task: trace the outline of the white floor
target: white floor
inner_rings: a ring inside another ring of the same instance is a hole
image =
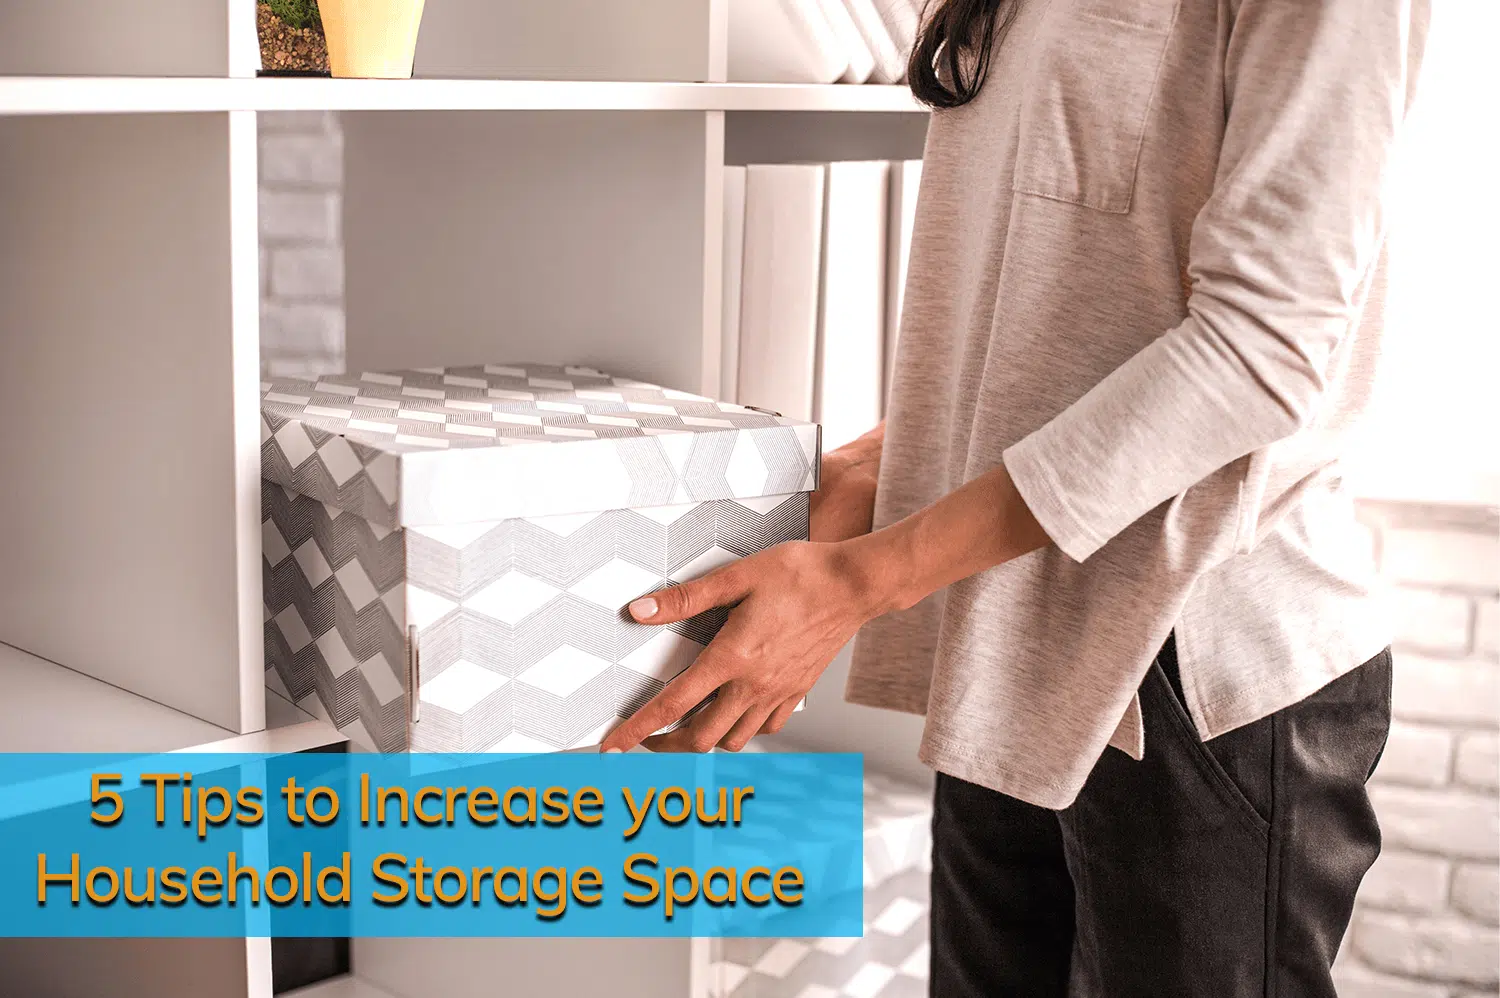
[[[911,869],[865,890],[865,934],[863,938],[801,939],[730,939],[719,942],[715,967],[716,995],[726,998],[922,998],[927,995],[928,957],[928,873]]]

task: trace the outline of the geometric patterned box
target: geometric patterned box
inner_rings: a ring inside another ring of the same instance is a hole
[[[261,435],[265,624],[268,687],[336,725],[357,744],[382,751],[553,751],[593,745],[691,663],[721,625],[725,610],[659,629],[633,623],[623,609],[633,599],[780,542],[807,537],[809,495],[817,486],[820,439],[817,425],[577,367],[509,364],[263,382]]]

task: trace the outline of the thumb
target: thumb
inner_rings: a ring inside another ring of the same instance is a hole
[[[741,573],[736,571],[740,563],[719,569],[700,578],[664,589],[636,599],[627,607],[631,616],[637,623],[657,625],[676,623],[712,609],[734,603],[745,596],[746,592]]]

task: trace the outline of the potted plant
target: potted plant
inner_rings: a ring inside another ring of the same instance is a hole
[[[332,76],[389,79],[409,78],[412,74],[415,48],[425,0],[317,0],[326,42]],[[302,0],[310,5],[315,0]]]
[[[425,0],[258,0],[257,13],[263,72],[273,75],[330,74],[335,77],[376,78],[409,78],[412,74],[415,46]]]
[[[262,75],[328,75],[328,57],[316,0],[259,0],[256,9]]]

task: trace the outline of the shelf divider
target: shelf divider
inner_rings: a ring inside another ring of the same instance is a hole
[[[0,118],[0,214],[7,230],[0,251],[0,415],[8,431],[0,437],[0,554],[0,640],[239,734],[264,728],[259,567],[257,379],[245,359],[258,348],[258,323],[234,317],[232,244],[256,239],[245,210],[247,176],[234,177],[236,154],[254,150],[245,122],[222,114],[195,116]]]

